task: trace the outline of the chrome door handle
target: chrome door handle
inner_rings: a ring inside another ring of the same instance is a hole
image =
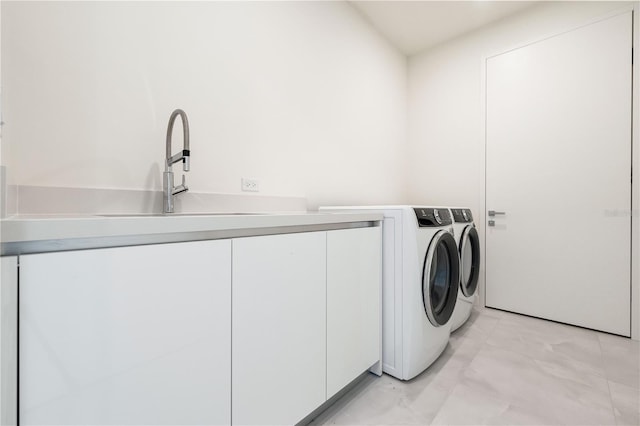
[[[495,220],[489,220],[488,222],[488,226],[492,227],[495,226]]]
[[[497,215],[506,215],[506,212],[495,211],[493,210],[489,210],[488,212],[488,216],[493,217]]]

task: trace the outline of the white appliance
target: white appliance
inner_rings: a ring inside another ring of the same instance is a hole
[[[451,212],[446,208],[399,206],[347,206],[341,207],[322,207],[321,211],[336,210],[355,210],[382,213],[384,217],[383,224],[382,308],[383,372],[403,380],[409,380],[421,373],[438,358],[446,346],[450,335],[451,319],[457,298],[460,267],[456,243],[453,234]]]
[[[454,234],[458,247],[458,251],[460,258],[460,289],[458,293],[458,300],[455,307],[452,319],[452,331],[456,330],[466,322],[470,315],[474,301],[477,297],[477,289],[479,276],[480,260],[480,246],[478,234],[476,230],[472,215],[471,210],[466,208],[449,208],[453,219]]]

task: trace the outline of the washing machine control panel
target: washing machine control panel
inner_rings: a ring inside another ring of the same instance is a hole
[[[453,224],[453,220],[448,209],[440,208],[414,208],[415,213],[418,221],[419,227],[439,227]]]
[[[473,221],[471,210],[467,209],[451,209],[453,216],[454,221],[460,223],[460,222],[465,223],[469,223]]]

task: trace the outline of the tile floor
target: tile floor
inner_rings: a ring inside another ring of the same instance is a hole
[[[536,425],[640,425],[639,369],[640,363],[640,342],[593,331],[490,309],[479,308],[474,310],[469,321],[452,335],[445,351],[439,359],[423,373],[411,381],[402,382],[386,375],[378,377],[371,374],[313,421],[312,425],[375,425],[482,424],[505,425],[521,424]]]

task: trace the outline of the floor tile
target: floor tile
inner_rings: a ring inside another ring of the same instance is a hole
[[[640,390],[640,342],[626,338],[603,333],[597,333],[601,346],[603,357],[606,377],[611,381],[629,386]]]
[[[559,370],[565,370],[567,375],[577,377],[582,374],[594,376],[606,377],[604,361],[600,343],[596,332],[579,328],[523,316],[510,314],[502,318],[487,341],[487,345],[510,350],[523,354],[547,364],[551,368]]]
[[[544,412],[537,410],[532,411],[512,405],[508,400],[478,391],[473,387],[461,383],[455,388],[438,413],[431,424],[436,425],[474,425],[485,424],[508,425],[533,425],[548,424],[550,420],[543,416]]]
[[[589,383],[583,383],[562,377],[549,370],[537,360],[517,352],[486,346],[475,358],[467,370],[461,383],[478,393],[503,401],[511,407],[517,407],[522,413],[536,413],[544,406],[544,412],[551,423],[568,424],[611,424],[615,423],[606,379],[594,375],[583,380]]]
[[[465,370],[474,357],[466,351],[456,350],[450,345],[448,345],[438,359],[428,368],[422,373],[410,381],[406,382],[407,386],[413,387],[437,386],[448,391],[452,390],[459,382]]]
[[[543,425],[640,424],[638,373],[640,362],[639,344],[628,339],[584,329],[491,309],[474,307],[469,321],[453,333],[441,357],[424,372],[411,381],[401,381],[386,375],[379,378],[371,375],[318,417],[312,424],[365,425],[486,424],[495,425]]]
[[[617,425],[640,425],[640,391],[636,388],[610,381],[609,384]]]
[[[378,377],[372,375],[364,380],[362,384],[350,392],[310,424],[361,425],[422,425],[429,424],[442,403],[448,395],[447,391],[436,386],[412,386],[410,382],[403,382],[386,375]]]
[[[471,340],[478,342],[479,344],[483,344],[497,325],[500,319],[499,317],[495,317],[473,308],[470,317],[466,323],[450,334],[450,342],[455,349],[457,343],[461,341],[464,342]]]
[[[490,394],[479,392],[474,388],[463,384],[456,387],[446,400],[431,424],[438,425],[485,424],[491,418],[507,410],[509,405],[507,401]]]

